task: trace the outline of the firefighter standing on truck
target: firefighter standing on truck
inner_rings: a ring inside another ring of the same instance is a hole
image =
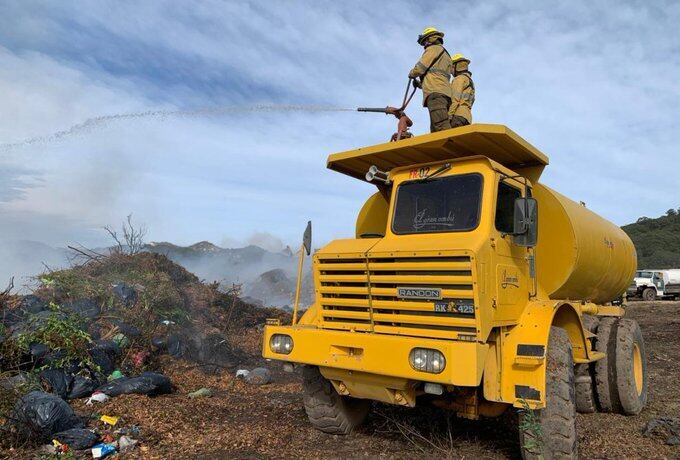
[[[452,101],[448,112],[449,116],[450,124],[452,128],[471,124],[472,120],[471,110],[475,100],[475,89],[469,68],[470,60],[461,54],[456,54],[452,57],[453,75],[454,77],[451,86]]]
[[[451,90],[450,79],[452,67],[452,62],[449,54],[443,46],[443,33],[432,27],[427,27],[418,38],[418,43],[425,48],[423,55],[415,66],[409,73],[409,78],[413,79],[413,84],[417,87],[421,87],[423,92],[423,106],[428,108],[431,124],[431,133],[451,128],[448,114],[451,101]]]

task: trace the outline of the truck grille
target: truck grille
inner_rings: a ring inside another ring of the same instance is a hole
[[[413,336],[454,339],[464,335],[469,339],[476,334],[472,264],[468,256],[396,257],[345,258],[320,255],[315,259],[318,292],[320,303],[322,322],[324,328]],[[397,292],[399,287],[433,288],[441,290],[441,300],[400,298]]]

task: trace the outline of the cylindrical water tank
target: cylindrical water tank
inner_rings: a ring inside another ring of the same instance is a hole
[[[535,251],[537,280],[540,287],[553,299],[587,300],[600,304],[614,300],[625,291],[632,279],[637,265],[636,251],[631,240],[621,228],[589,210],[584,206],[571,200],[542,184],[536,184],[532,191],[538,203],[539,234]]]

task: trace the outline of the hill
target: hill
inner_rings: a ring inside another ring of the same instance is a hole
[[[656,218],[641,217],[634,223],[621,227],[628,234],[634,243],[637,251],[639,268],[680,268],[680,216],[675,209],[670,209],[666,215]]]

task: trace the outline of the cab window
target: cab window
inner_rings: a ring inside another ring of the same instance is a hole
[[[509,185],[504,182],[500,182],[498,187],[497,204],[495,219],[495,225],[497,230],[503,233],[512,233],[514,229],[514,205],[515,199],[521,197],[521,191],[518,189]]]

